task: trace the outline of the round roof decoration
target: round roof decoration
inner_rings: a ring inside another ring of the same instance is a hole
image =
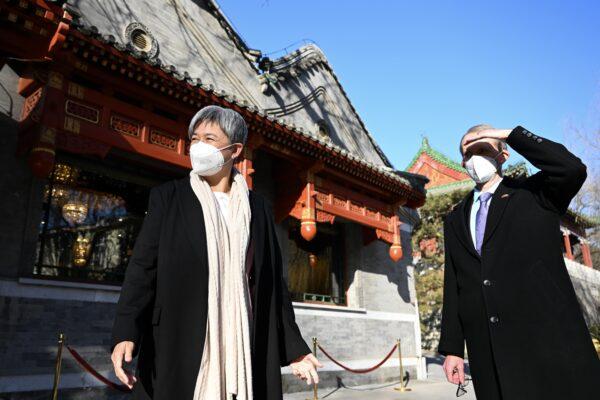
[[[124,34],[126,42],[131,44],[136,49],[141,52],[145,53],[148,58],[155,58],[158,54],[158,43],[146,26],[138,22],[131,22],[125,29]]]
[[[316,128],[317,134],[320,139],[327,140],[331,140],[330,135],[330,130],[329,125],[323,120],[321,120],[316,123]]]

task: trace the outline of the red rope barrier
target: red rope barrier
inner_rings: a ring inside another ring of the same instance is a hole
[[[97,371],[86,361],[83,358],[79,353],[67,345],[66,347],[71,354],[81,367],[86,371],[92,375],[97,379],[106,385],[116,390],[127,393],[132,391],[127,386],[114,383],[102,375]]]
[[[330,355],[318,344],[318,348],[322,351],[324,355],[328,358],[334,363],[344,369],[350,372],[358,374],[362,374],[372,372],[380,367],[393,355],[397,348],[397,343],[381,362],[370,368],[362,369],[353,369],[346,366],[342,364],[336,360]]]
[[[116,390],[127,393],[132,391],[127,386],[114,383],[102,375],[97,371],[86,361],[83,358],[78,352],[67,345],[66,347],[77,362],[84,370],[106,385]],[[394,346],[381,362],[370,368],[362,369],[353,369],[346,366],[336,360],[318,344],[318,347],[325,356],[338,366],[352,373],[361,374],[372,372],[382,366],[394,353],[397,348],[397,345]]]

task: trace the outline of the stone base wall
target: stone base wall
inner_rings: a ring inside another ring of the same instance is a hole
[[[589,326],[596,325],[600,325],[600,271],[588,267],[565,258],[565,262],[585,318]]]
[[[61,287],[56,283],[25,279],[19,280],[0,280],[0,353],[0,399],[17,397],[7,397],[9,393],[29,393],[35,397],[34,391],[46,391],[51,388],[57,347],[58,332],[66,333],[68,343],[80,353],[94,368],[115,381],[109,354],[110,335],[119,288],[89,285],[85,287]],[[402,340],[403,363],[410,372],[411,379],[424,378],[424,371],[415,335],[418,330],[418,321],[414,314],[370,311],[365,309],[294,303],[297,321],[306,341],[312,346],[312,337],[317,337],[322,347],[338,360],[352,368],[367,368],[376,364],[392,349],[398,337]],[[325,364],[322,371],[323,387],[335,387],[339,377],[347,386],[395,381],[398,375],[398,357],[396,352],[382,368],[370,374],[358,375],[347,373],[319,353],[318,357]],[[85,374],[65,349],[63,357],[61,387],[66,389],[102,386],[90,376]],[[282,368],[285,391],[290,392],[305,390],[305,385],[290,374],[289,368]],[[85,396],[84,389],[76,396]]]

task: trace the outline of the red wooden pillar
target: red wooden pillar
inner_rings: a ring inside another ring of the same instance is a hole
[[[592,262],[590,249],[589,244],[586,239],[581,241],[581,246],[584,264],[589,267],[591,268],[592,266]]]
[[[568,231],[563,231],[563,237],[566,255],[566,256],[568,259],[572,260],[574,259],[571,247],[570,239]]]
[[[28,164],[34,176],[43,179],[48,178],[54,168],[57,133],[55,127],[61,125],[59,108],[63,101],[63,96],[62,92],[64,85],[63,75],[51,69],[48,73],[47,85],[43,87],[37,87],[42,84],[35,80],[19,79],[19,90],[21,94],[27,96],[21,114],[22,121],[20,134],[26,136],[29,129],[33,134],[25,142],[32,140],[27,144],[23,142],[24,146],[29,147]]]
[[[249,189],[253,190],[253,180],[252,175],[255,171],[253,168],[253,163],[252,159],[253,153],[252,149],[246,146],[243,150],[243,158],[238,162],[237,162],[235,166],[238,170],[243,175],[245,179]]]

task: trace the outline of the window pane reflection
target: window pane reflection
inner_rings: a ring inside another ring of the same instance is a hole
[[[289,252],[288,287],[293,301],[323,303],[331,303],[339,305],[345,305],[344,278],[344,244],[343,231],[339,224],[318,224],[317,235],[309,242],[302,238],[300,232],[300,223],[290,219],[290,225],[288,247]]]
[[[36,264],[32,275],[52,278],[118,284],[122,281],[127,264],[146,209],[149,187],[114,178],[109,171],[103,172],[91,171],[75,164],[57,163],[44,192],[44,207],[42,220],[39,229]]]

